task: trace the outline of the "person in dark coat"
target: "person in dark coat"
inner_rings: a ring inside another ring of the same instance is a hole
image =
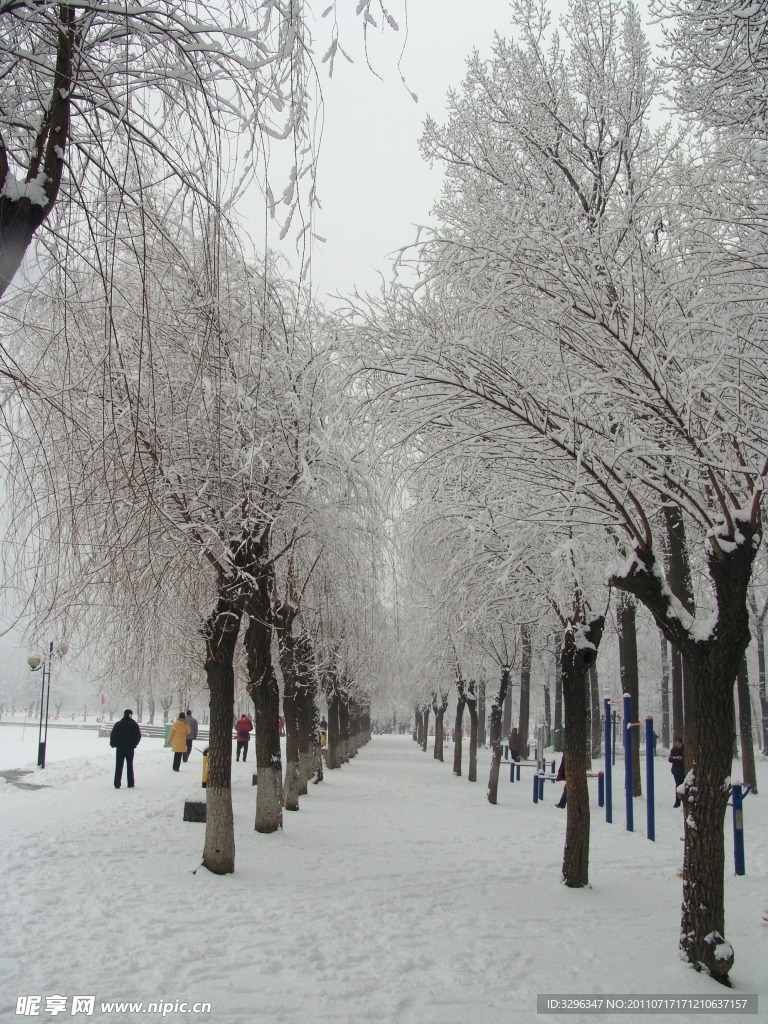
[[[565,781],[566,777],[566,755],[564,751],[561,763],[556,777],[556,781]],[[555,806],[559,808],[565,808],[567,804],[567,785],[565,785],[560,800]]]
[[[674,777],[676,790],[674,807],[679,807],[681,804],[681,798],[677,790],[679,786],[683,783],[686,774],[685,769],[685,760],[684,745],[681,737],[676,737],[667,760],[671,763],[671,771]]]
[[[516,727],[510,729],[507,737],[508,741],[509,753],[511,759],[515,761],[518,760],[518,731]]]
[[[141,740],[141,731],[139,725],[132,719],[132,710],[126,708],[122,719],[115,723],[110,735],[110,746],[116,750],[116,761],[114,783],[116,789],[121,788],[123,768],[125,762],[128,788],[134,788],[134,780],[133,761],[135,749]]]
[[[184,762],[187,762],[192,750],[193,741],[198,737],[198,721],[194,717],[190,709],[188,709],[185,716],[191,731],[187,738],[186,744],[188,748],[182,758]]]

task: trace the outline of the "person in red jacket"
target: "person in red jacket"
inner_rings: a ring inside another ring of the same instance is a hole
[[[253,729],[253,725],[250,719],[244,713],[236,724],[235,728],[237,740],[236,759],[239,762],[241,751],[243,756],[242,759],[244,763],[247,759],[247,756],[250,734]]]
[[[556,777],[556,781],[565,781],[566,777],[566,771],[565,767],[566,759],[566,755],[564,751],[561,764]],[[555,806],[559,808],[564,808],[567,804],[567,786],[564,786],[563,792],[559,802]]]

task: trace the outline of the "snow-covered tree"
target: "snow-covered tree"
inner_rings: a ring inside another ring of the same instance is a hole
[[[53,232],[65,237],[70,205],[80,210],[92,232],[97,221],[104,227],[115,216],[100,198],[106,185],[119,193],[123,203],[140,204],[145,186],[171,178],[183,193],[209,196],[219,204],[231,202],[257,165],[257,156],[270,138],[284,138],[298,129],[307,116],[306,61],[303,5],[292,0],[272,0],[255,8],[245,3],[223,4],[174,0],[151,6],[122,6],[49,0],[31,5],[10,0],[1,6],[0,64],[4,86],[0,123],[0,294],[7,289],[36,231],[60,203],[63,217],[50,220]]]
[[[696,118],[706,127],[746,129],[764,136],[768,128],[768,11],[763,3],[752,0],[651,0],[650,13],[660,20],[667,43],[666,62],[674,74],[677,104],[682,111]]]
[[[108,564],[114,548],[147,567],[146,575],[161,578],[169,570],[196,595],[206,649],[204,663],[212,704],[205,864],[215,871],[232,871],[234,852],[229,781],[234,690],[233,660],[241,623],[246,615],[247,668],[261,726],[269,737],[257,736],[260,778],[257,800],[257,827],[268,832],[279,825],[282,789],[278,728],[278,693],[271,661],[271,581],[281,549],[271,549],[271,531],[288,537],[282,550],[290,550],[296,521],[312,501],[312,465],[322,456],[323,402],[316,313],[297,290],[282,282],[272,269],[247,265],[223,223],[193,223],[201,242],[189,243],[186,224],[174,237],[157,222],[140,224],[119,251],[118,268],[106,279],[67,267],[67,291],[40,289],[19,313],[18,343],[43,354],[36,373],[61,382],[66,390],[65,416],[49,416],[45,426],[64,462],[50,466],[51,449],[35,445],[34,425],[29,449],[48,485],[48,499],[58,519],[70,520]],[[55,519],[44,528],[56,532]]]
[[[462,445],[484,459],[502,453],[514,463],[528,493],[537,493],[537,519],[562,527],[570,516],[622,532],[630,552],[610,570],[610,583],[646,605],[667,639],[681,651],[695,678],[697,748],[687,785],[682,950],[691,963],[722,979],[729,972],[734,953],[723,937],[723,826],[732,748],[733,682],[749,637],[746,597],[752,564],[762,536],[762,482],[768,467],[768,441],[758,292],[761,271],[732,255],[745,238],[752,254],[761,225],[746,214],[734,222],[735,202],[718,200],[719,167],[702,176],[668,129],[651,130],[648,114],[658,83],[634,8],[574,1],[562,26],[565,39],[550,33],[544,8],[526,2],[512,5],[517,43],[497,38],[490,62],[471,57],[462,91],[449,97],[449,123],[442,129],[428,122],[423,143],[426,156],[446,163],[446,188],[438,210],[443,226],[420,250],[421,293],[396,292],[376,310],[378,353],[363,353],[392,417],[411,405],[410,424],[442,432],[444,448]],[[710,586],[694,616],[665,578],[655,542],[665,505],[672,501],[707,544],[702,556]],[[576,603],[564,619],[564,645],[576,663],[591,646],[591,620]],[[757,192],[749,180],[739,193],[745,211],[758,206]]]

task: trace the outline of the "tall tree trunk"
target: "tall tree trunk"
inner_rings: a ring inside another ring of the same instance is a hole
[[[675,614],[661,575],[657,575],[654,551],[636,547],[637,562],[625,577],[612,577],[612,586],[632,593],[648,607],[669,641],[680,645],[697,685],[695,732],[698,738],[697,756],[686,777],[684,795],[685,833],[681,946],[685,958],[697,969],[705,969],[725,984],[735,955],[724,937],[724,822],[732,757],[734,680],[750,639],[747,593],[760,529],[757,509],[752,520],[738,519],[738,533],[711,542],[707,555],[708,570],[715,597],[717,614],[714,626],[706,638],[695,639]]]
[[[510,671],[509,666],[502,666],[499,686],[491,706],[490,719],[490,738],[492,755],[487,794],[488,801],[493,805],[497,804],[497,796],[502,744],[502,709],[509,685]]]
[[[423,708],[422,715],[422,728],[423,732],[422,741],[422,749],[425,753],[428,745],[429,727],[429,716],[430,710],[428,706]]]
[[[759,675],[758,678],[758,688],[761,712],[761,721],[762,749],[765,756],[768,752],[768,697],[766,691],[766,671],[765,654],[764,633],[761,625],[757,638],[758,666]]]
[[[280,716],[280,691],[275,673],[272,669],[268,675],[264,674],[251,692],[255,713],[256,761],[258,780],[256,805],[255,830],[261,833],[272,833],[283,826],[282,807],[283,786],[279,720]]]
[[[315,769],[312,751],[312,735],[314,720],[314,702],[311,698],[309,689],[305,684],[297,688],[296,701],[296,708],[299,774],[298,781],[298,796],[306,795],[308,782],[313,777]]]
[[[552,730],[551,705],[550,686],[545,681],[543,689],[544,693],[544,722],[546,734],[547,734],[546,738],[547,746],[549,743],[549,735]]]
[[[617,602],[617,614],[620,668],[622,694],[629,694],[631,698],[631,710],[632,722],[639,722],[639,687],[637,653],[636,614],[636,603],[632,597],[620,593]],[[631,728],[630,734],[632,765],[633,796],[641,796],[640,759],[640,743],[639,728]]]
[[[355,757],[359,750],[364,744],[363,731],[363,711],[359,703],[355,700],[354,707],[354,727],[353,744],[354,755]]]
[[[555,664],[555,707],[554,740],[553,748],[556,753],[563,750],[563,723],[562,674],[561,654],[563,641],[563,633],[557,630],[554,635],[554,640],[556,653]]]
[[[453,774],[460,777],[462,774],[462,755],[463,733],[463,715],[465,704],[465,699],[463,689],[463,681],[457,681],[457,694],[456,713],[454,731],[454,751]]]
[[[350,760],[357,754],[357,735],[359,715],[359,709],[353,697],[348,696],[346,701],[347,713],[347,738],[345,746],[346,752],[346,761]]]
[[[683,740],[685,731],[684,724],[683,697],[683,673],[681,653],[675,644],[670,644],[670,662],[672,693],[672,740],[679,738]]]
[[[470,680],[466,687],[465,698],[466,705],[470,718],[470,727],[469,748],[468,781],[473,782],[477,782],[477,752],[478,730],[477,697],[474,680]]]
[[[246,659],[249,681],[248,690],[254,705],[257,774],[258,778],[256,805],[255,830],[261,833],[272,833],[282,827],[282,759],[279,728],[280,694],[272,663],[271,650],[272,633],[271,608],[272,570],[263,570],[256,575],[255,585],[246,605],[249,621],[245,636]]]
[[[414,706],[414,723],[412,739],[418,743],[421,742],[420,730],[421,720],[421,713],[417,706]]]
[[[506,738],[512,727],[512,687],[510,683],[508,687],[503,709],[503,738]]]
[[[689,754],[689,742],[694,752],[698,750],[698,724],[699,719],[696,710],[696,704],[698,697],[695,672],[684,656],[682,662],[683,688],[683,712],[685,755],[686,767],[689,771],[695,761],[694,753]]]
[[[341,764],[346,763],[350,760],[350,722],[348,696],[342,692],[340,696],[338,707],[339,727],[339,760]]]
[[[567,799],[567,821],[562,873],[564,883],[569,887],[588,886],[590,815],[586,768],[587,735],[586,730],[587,676],[589,668],[596,658],[604,626],[604,618],[600,616],[584,626],[577,625],[565,630],[560,658],[567,726],[565,766]],[[590,645],[585,647],[583,639]]]
[[[763,755],[768,755],[768,697],[766,693],[766,666],[764,628],[765,616],[768,611],[768,601],[766,601],[762,614],[759,614],[755,596],[752,592],[749,597],[749,602],[753,615],[753,624],[757,650],[758,672],[758,692],[761,714],[760,731]]]
[[[148,724],[154,724],[155,708],[155,702],[154,698],[150,698],[148,701],[149,721]]]
[[[319,784],[324,778],[324,767],[323,750],[321,746],[320,721],[320,712],[317,699],[317,678],[313,668],[311,674],[311,705],[312,713],[310,719],[308,714],[310,741],[309,749],[310,753],[310,766],[306,776],[308,781],[315,774],[314,784]]]
[[[521,682],[518,727],[518,752],[521,759],[525,759],[528,742],[529,726],[530,692],[532,649],[530,626],[524,622],[521,626]]]
[[[665,519],[668,556],[668,570],[667,581],[670,589],[691,615],[695,615],[695,606],[691,574],[686,542],[685,524],[680,508],[668,499],[663,506]],[[682,662],[683,711],[683,736],[685,748],[685,766],[688,771],[696,759],[698,742],[696,727],[697,717],[696,709],[697,689],[694,674],[683,652],[681,650]]]
[[[444,751],[443,747],[444,737],[444,715],[447,708],[448,700],[448,693],[440,693],[440,703],[438,703],[437,694],[433,699],[433,709],[435,713],[435,750],[434,757],[440,761],[444,761]]]
[[[317,770],[317,754],[314,748],[314,735],[319,718],[315,699],[316,683],[312,662],[312,653],[308,638],[303,634],[296,643],[299,654],[297,661],[300,666],[296,697],[297,713],[299,772],[298,796],[306,795],[308,783]]]
[[[670,676],[669,669],[668,644],[667,638],[659,631],[661,662],[661,739],[662,747],[666,749],[670,747],[670,712],[669,689]]]
[[[215,874],[233,873],[235,864],[235,845],[231,790],[232,723],[234,703],[234,677],[233,660],[242,617],[241,602],[220,594],[214,611],[205,624],[203,633],[206,645],[205,669],[210,697],[210,711],[208,777],[206,793],[206,829],[202,864]]]
[[[487,729],[486,722],[486,683],[484,678],[478,684],[478,742],[481,747],[486,747],[486,733]]]
[[[733,747],[732,754],[733,760],[737,760],[739,756],[738,738],[739,728],[737,718],[737,694],[734,692],[733,709],[733,722],[732,737]],[[734,683],[734,689],[736,689],[736,683]]]
[[[602,723],[601,718],[602,708],[599,689],[599,679],[596,661],[589,665],[589,676],[591,699],[591,733],[592,757],[597,759],[601,758]]]
[[[338,769],[341,765],[339,750],[339,709],[340,699],[337,691],[335,678],[331,678],[330,683],[330,689],[326,689],[328,708],[327,757],[327,768],[332,769]]]
[[[757,786],[752,728],[751,706],[746,655],[741,661],[737,677],[738,709],[742,766],[742,781],[751,786],[753,794],[758,794]]]
[[[681,926],[681,946],[690,962],[695,966],[702,964],[716,977],[727,975],[732,963],[732,951],[719,947],[724,940],[724,819],[728,796],[724,781],[731,773],[733,733],[733,682],[723,685],[722,665],[713,664],[721,659],[703,659],[696,672],[699,688],[697,708],[700,741],[697,759],[687,777],[687,786],[683,804],[685,816],[684,891]]]
[[[298,608],[292,602],[284,601],[277,604],[273,614],[273,620],[278,638],[278,647],[281,671],[283,679],[283,712],[286,736],[286,765],[283,795],[283,803],[286,810],[299,811],[299,788],[300,780],[299,757],[299,713],[297,696],[298,674],[293,628],[293,624]]]
[[[283,694],[283,714],[285,723],[286,745],[286,766],[283,791],[283,805],[286,810],[299,811],[300,772],[299,761],[299,732],[296,681],[294,676],[290,683],[285,682]]]

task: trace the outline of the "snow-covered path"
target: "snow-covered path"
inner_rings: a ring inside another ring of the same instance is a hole
[[[722,987],[682,965],[676,953],[680,897],[681,829],[663,759],[657,764],[657,843],[645,840],[644,803],[636,801],[636,833],[625,833],[621,803],[609,827],[593,801],[590,890],[570,891],[558,883],[565,818],[552,804],[561,787],[548,786],[543,806],[532,805],[528,784],[500,783],[500,805],[492,809],[485,800],[488,753],[480,751],[480,783],[453,778],[449,763],[438,764],[407,737],[375,737],[354,761],[311,788],[298,814],[286,814],[285,831],[268,837],[253,832],[252,764],[233,764],[237,843],[237,874],[219,879],[198,868],[205,826],[182,822],[183,799],[199,796],[200,754],[176,776],[160,740],[143,740],[136,757],[137,788],[115,791],[111,784],[112,757],[103,738],[48,736],[52,759],[44,774],[47,789],[27,793],[0,782],[3,850],[0,865],[0,1020],[14,1020],[17,995],[67,995],[80,994],[97,996],[93,1020],[152,1021],[161,1017],[145,1013],[100,1014],[99,1003],[114,1000],[209,1001],[211,1014],[169,1014],[169,1018],[219,1024],[380,1021],[455,1024],[536,1020],[537,992],[724,994]],[[737,950],[733,992],[758,992],[767,1005],[768,819],[762,796],[745,802],[747,877],[733,877],[730,838],[727,843],[727,936]],[[0,767],[23,767],[13,754],[15,727],[0,728]],[[768,765],[758,765],[763,792],[768,792]]]

